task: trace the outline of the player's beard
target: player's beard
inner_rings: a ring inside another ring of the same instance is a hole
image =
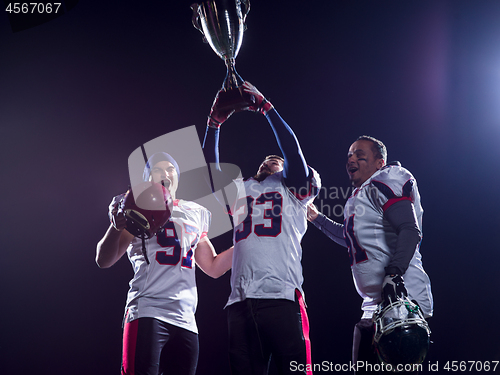
[[[263,170],[258,172],[253,178],[258,181],[260,182],[264,180],[269,176],[275,173],[268,169],[263,169]]]

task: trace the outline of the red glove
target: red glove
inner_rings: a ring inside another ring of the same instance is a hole
[[[273,108],[272,104],[251,84],[248,82],[244,82],[241,87],[227,90],[222,89],[218,91],[217,95],[214,100],[210,113],[208,117],[207,126],[214,128],[219,128],[233,113],[247,110],[261,113],[265,116],[269,110]]]
[[[235,108],[228,106],[227,101],[227,95],[224,95],[225,92],[221,89],[217,94],[212,105],[211,111],[208,117],[207,126],[214,128],[220,128],[221,125],[235,112]]]
[[[264,115],[266,115],[268,111],[272,109],[273,105],[263,96],[263,94],[258,91],[257,88],[250,83],[245,81],[242,86],[244,92],[250,95],[253,99],[253,104],[247,107],[250,111],[258,112]]]

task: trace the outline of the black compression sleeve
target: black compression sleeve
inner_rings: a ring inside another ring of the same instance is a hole
[[[418,245],[422,238],[420,230],[417,223],[412,203],[408,200],[403,200],[393,204],[384,212],[384,216],[395,230],[398,236],[395,253],[386,269],[386,274],[396,274],[403,275],[406,271]]]
[[[342,246],[347,247],[344,237],[343,232],[344,225],[336,222],[330,219],[321,213],[319,213],[316,219],[312,223],[326,235],[331,239]]]

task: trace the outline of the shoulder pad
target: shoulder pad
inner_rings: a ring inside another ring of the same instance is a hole
[[[415,180],[412,174],[406,169],[400,166],[388,165],[374,175],[370,183],[374,186],[388,199],[400,197],[410,197],[415,183]]]
[[[191,210],[207,210],[206,208],[192,201],[180,200],[179,199],[178,206],[181,207],[182,209]]]

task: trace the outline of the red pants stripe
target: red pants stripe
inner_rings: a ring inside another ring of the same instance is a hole
[[[307,367],[307,375],[312,375],[312,367],[311,348],[311,344],[309,336],[309,330],[310,330],[308,317],[304,300],[302,294],[296,289],[296,294],[298,299],[302,321],[302,328],[306,346],[307,364],[306,369]]]

